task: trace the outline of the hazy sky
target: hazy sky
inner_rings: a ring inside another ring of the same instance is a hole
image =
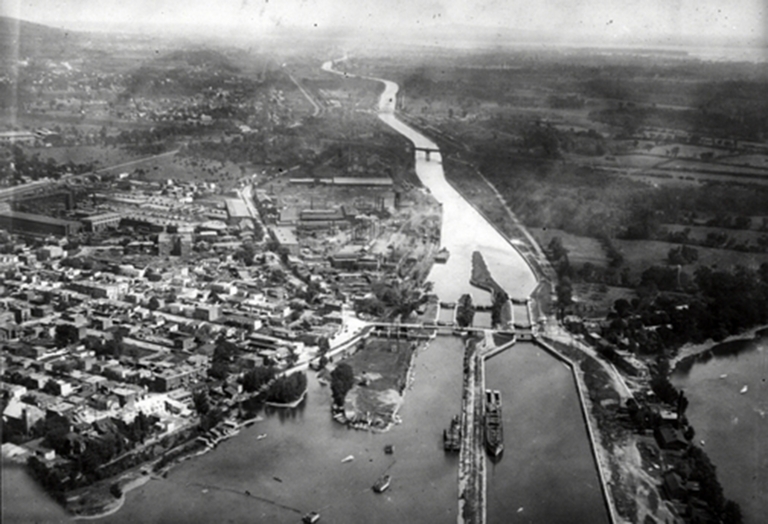
[[[625,40],[652,41],[668,35],[742,39],[768,41],[767,0],[1,0],[0,7],[1,14],[62,27],[73,27],[103,23],[112,24],[193,25],[226,26],[256,31],[278,27],[288,27],[333,29],[338,27],[364,29],[373,28],[413,30],[426,26],[474,25],[512,36],[516,31],[534,32],[554,38],[578,37],[588,35],[599,41],[614,42]]]

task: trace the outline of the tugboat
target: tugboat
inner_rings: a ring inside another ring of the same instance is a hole
[[[487,450],[492,459],[499,459],[504,449],[503,438],[502,413],[502,402],[500,390],[486,390],[485,421],[485,442]]]
[[[389,488],[391,479],[390,475],[385,474],[376,481],[372,488],[375,493],[381,493],[385,491]]]
[[[320,514],[314,511],[311,511],[303,516],[301,521],[305,524],[313,524],[319,521],[320,517]]]
[[[449,429],[445,429],[443,434],[444,442],[444,450],[452,452],[460,450],[461,442],[461,428],[459,415],[455,415],[452,419]]]

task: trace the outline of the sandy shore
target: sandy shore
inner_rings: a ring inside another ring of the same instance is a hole
[[[716,342],[711,339],[699,344],[686,344],[681,347],[676,355],[669,361],[671,371],[682,361],[706,352],[717,345],[729,342],[744,340],[752,340],[760,337],[762,333],[768,332],[768,325],[762,325],[750,329],[740,334],[727,337],[723,341]]]

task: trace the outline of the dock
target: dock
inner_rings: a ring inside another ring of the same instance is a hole
[[[458,524],[484,524],[486,520],[486,495],[485,452],[483,442],[483,420],[485,381],[483,359],[480,343],[469,341],[465,349],[461,424],[462,438],[459,456],[459,499]]]

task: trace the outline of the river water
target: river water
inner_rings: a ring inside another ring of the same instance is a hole
[[[308,397],[297,410],[267,412],[262,420],[209,453],[175,466],[165,479],[155,479],[128,494],[122,510],[99,521],[109,523],[298,522],[305,511],[319,510],[324,522],[347,523],[372,522],[456,522],[458,505],[457,492],[458,456],[442,451],[442,431],[460,409],[463,348],[460,338],[439,336],[416,354],[414,381],[400,412],[403,422],[384,434],[353,431],[334,422],[330,416],[330,393],[310,372]],[[607,518],[571,374],[562,364],[532,344],[523,343],[489,361],[486,386],[501,390],[503,396],[506,451],[501,463],[488,467],[488,522],[606,523]],[[533,291],[537,281],[525,262],[513,247],[445,181],[438,154],[433,153],[428,163],[421,152],[416,157],[416,173],[444,208],[442,241],[452,254],[446,264],[435,265],[430,277],[442,301],[454,301],[467,291],[479,298],[483,293],[469,285],[471,253],[481,249],[496,280],[514,296],[525,297]],[[387,81],[381,100],[380,119],[420,147],[437,147],[431,141],[393,117],[397,85]],[[393,476],[389,491],[376,496],[370,487],[384,471]],[[387,456],[382,450],[386,444],[395,444],[395,453]],[[340,462],[349,455],[356,457],[350,462]]]
[[[696,431],[695,441],[703,441],[705,450],[716,467],[725,496],[739,503],[746,522],[757,524],[764,521],[768,510],[768,409],[768,333],[754,340],[729,342],[714,347],[711,352],[702,356],[699,360],[677,368],[672,376],[672,382],[684,391],[690,401],[686,414]],[[746,393],[740,393],[746,385]]]

